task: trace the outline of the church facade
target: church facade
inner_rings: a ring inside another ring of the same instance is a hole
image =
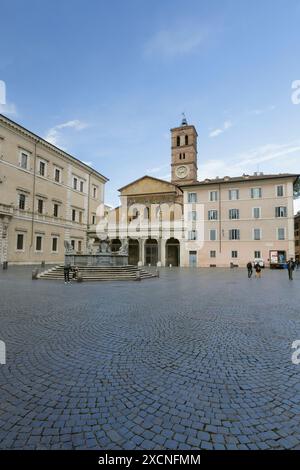
[[[118,250],[124,239],[128,242],[130,264],[161,266],[214,267],[245,266],[248,261],[262,260],[267,267],[272,252],[278,252],[286,259],[295,255],[293,201],[293,189],[299,175],[289,174],[266,175],[259,173],[237,177],[226,177],[201,180],[197,179],[197,130],[184,119],[180,126],[171,129],[171,181],[162,180],[146,175],[120,188],[120,206],[109,213],[108,227],[113,249]]]

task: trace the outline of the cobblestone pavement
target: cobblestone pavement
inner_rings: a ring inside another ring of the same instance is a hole
[[[0,339],[5,341],[7,349],[7,365],[0,365],[0,449],[239,449],[300,448],[300,367],[291,363],[291,343],[300,337],[300,270],[293,282],[288,281],[287,271],[265,271],[261,280],[247,279],[246,270],[205,269],[195,270],[162,270],[161,278],[140,282],[87,283],[68,285],[54,281],[31,281],[29,268],[11,268],[6,272],[0,272]]]

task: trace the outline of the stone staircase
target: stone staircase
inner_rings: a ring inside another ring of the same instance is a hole
[[[127,265],[129,266],[85,266],[79,267],[79,274],[83,282],[88,281],[108,281],[131,280],[140,280],[158,277],[157,275],[135,266]],[[64,280],[64,265],[60,265],[49,269],[37,275],[37,279],[56,280]],[[72,272],[70,272],[70,280],[72,277]]]

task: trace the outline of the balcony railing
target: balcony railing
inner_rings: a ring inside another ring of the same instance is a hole
[[[12,216],[13,214],[13,207],[12,205],[8,205],[0,203],[0,215],[5,216]]]

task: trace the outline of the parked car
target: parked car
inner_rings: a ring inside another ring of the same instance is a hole
[[[256,264],[260,264],[259,265],[261,268],[265,268],[265,263],[263,259],[259,258],[255,258],[253,263],[254,267]]]

